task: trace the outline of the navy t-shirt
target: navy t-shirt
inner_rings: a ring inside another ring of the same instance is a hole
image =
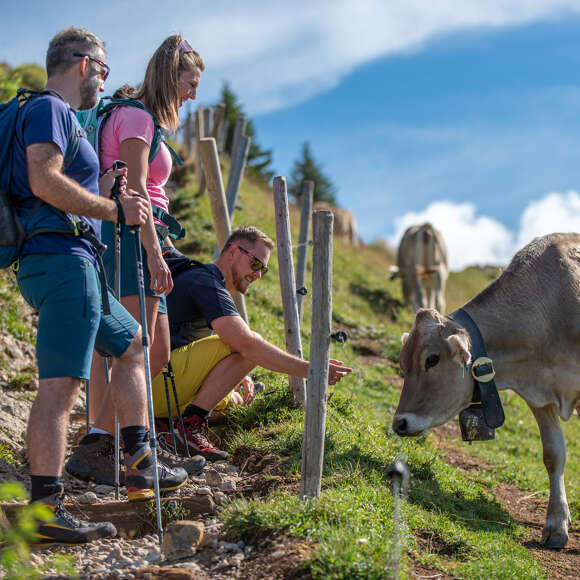
[[[16,126],[16,137],[14,142],[13,163],[12,193],[16,198],[15,203],[19,209],[28,209],[34,207],[38,199],[31,191],[28,176],[26,157],[26,147],[38,143],[55,143],[64,157],[69,142],[74,130],[82,136],[82,131],[73,110],[62,100],[52,95],[41,95],[33,99],[22,107],[19,113]],[[86,257],[95,264],[95,251],[90,243],[72,234],[40,234],[27,241],[23,246],[22,255],[36,253],[72,254]],[[98,183],[99,169],[98,157],[86,138],[81,136],[78,151],[73,160],[63,173],[94,194],[99,195]],[[89,223],[100,239],[101,220],[83,217]]]
[[[174,276],[174,286],[172,291],[167,297],[167,304],[172,350],[213,334],[211,324],[214,320],[223,316],[239,316],[238,312],[232,297],[225,287],[225,280],[218,267],[213,264],[202,264],[186,266],[191,260],[174,250],[168,253],[164,252],[164,256]]]

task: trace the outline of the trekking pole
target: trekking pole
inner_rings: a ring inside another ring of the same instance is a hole
[[[85,383],[86,397],[86,434],[88,434],[90,429],[90,379],[86,379]]]
[[[185,434],[185,430],[183,418],[181,411],[176,388],[174,371],[170,360],[167,364],[167,372],[169,376],[171,383],[175,402],[177,410],[178,420],[183,434],[185,451],[188,458],[191,457]]]
[[[173,423],[173,419],[172,408],[170,397],[169,388],[168,372],[164,369],[163,374],[165,391],[167,404],[169,424],[170,428],[170,432],[174,451],[175,455],[178,455],[177,448],[177,444],[175,435],[175,431]]]
[[[117,300],[121,301],[121,279],[120,272],[122,224],[117,221],[115,224],[114,245],[114,294]],[[120,427],[117,410],[115,406],[114,426],[115,472],[115,499],[119,501],[120,474]],[[116,177],[111,192],[111,199],[118,200],[120,195],[120,185],[121,177]],[[125,162],[121,160],[116,160],[113,164],[112,168],[114,171],[122,168],[126,166]],[[108,366],[105,358],[105,369],[106,375],[108,378]]]
[[[119,456],[118,419],[116,409],[115,410],[115,419],[114,440],[115,458],[114,462],[115,470],[115,479],[114,483],[115,491],[115,500],[119,501],[119,490],[120,484],[119,471],[120,467]],[[109,357],[104,355],[103,360],[104,364],[105,382],[106,387],[110,389]]]
[[[138,281],[139,299],[142,333],[142,341],[144,353],[146,388],[148,408],[150,435],[150,445],[153,459],[154,475],[154,487],[158,533],[160,542],[162,541],[163,535],[158,467],[157,456],[157,447],[154,416],[152,386],[149,356],[149,345],[145,296],[144,272],[140,230],[140,226],[130,226],[129,231],[134,237],[137,275]]]
[[[392,464],[387,467],[387,475],[391,480],[393,488],[393,538],[394,544],[392,562],[393,573],[391,577],[395,580],[399,579],[400,558],[402,545],[401,536],[401,529],[402,525],[400,509],[400,501],[406,499],[409,479],[409,469],[404,455],[400,454]]]

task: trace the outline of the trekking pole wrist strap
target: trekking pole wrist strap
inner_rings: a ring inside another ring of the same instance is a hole
[[[124,227],[125,223],[125,216],[122,204],[118,196],[114,196],[116,197],[112,197],[113,201],[116,203],[117,209],[117,223]]]

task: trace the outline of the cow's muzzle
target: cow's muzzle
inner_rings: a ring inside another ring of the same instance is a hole
[[[413,421],[408,418],[405,414],[400,415],[395,415],[392,425],[395,432],[400,436],[407,437],[411,437],[421,435],[426,429],[418,429],[416,425],[413,425]]]

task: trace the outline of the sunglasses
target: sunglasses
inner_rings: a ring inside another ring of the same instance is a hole
[[[268,272],[269,268],[258,258],[242,247],[237,244],[238,249],[240,250],[251,258],[253,259],[250,266],[253,271],[261,271],[262,277]]]
[[[89,60],[97,64],[103,70],[99,73],[104,83],[106,81],[110,73],[110,67],[102,61],[95,58],[87,54],[75,53],[74,52],[73,56],[83,58],[88,56]]]
[[[183,53],[189,53],[194,52],[194,50],[191,46],[187,40],[183,39],[179,44],[178,46],[178,50]]]

